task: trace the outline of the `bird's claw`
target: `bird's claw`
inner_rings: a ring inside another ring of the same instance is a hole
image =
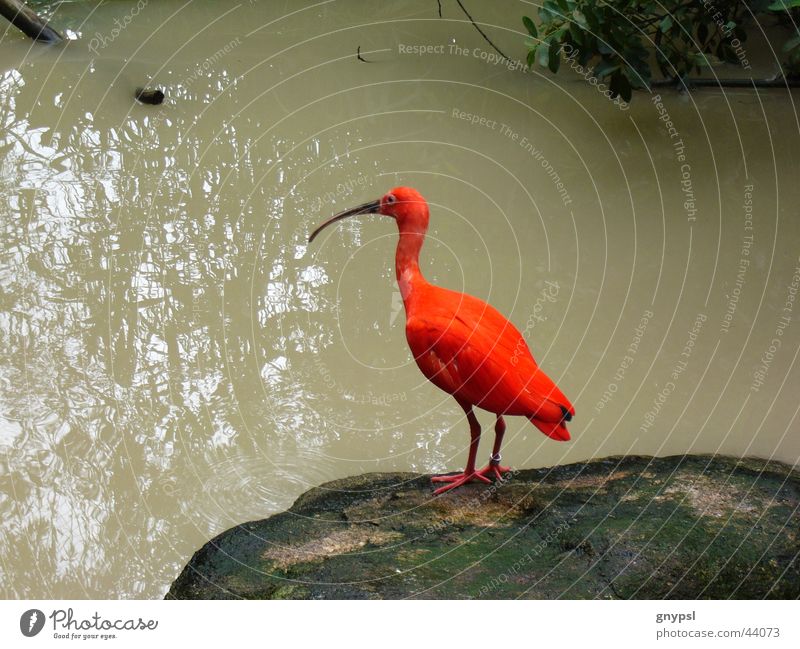
[[[472,471],[474,472],[448,475],[433,476],[431,479],[433,483],[440,482],[449,483],[435,490],[433,495],[437,495],[456,488],[474,480],[478,480],[490,485],[492,481],[479,471]]]
[[[491,461],[487,466],[475,472],[485,477],[488,476],[503,482],[504,478],[503,474],[511,472],[511,468],[506,466],[501,466]]]
[[[475,471],[471,473],[466,473],[442,475],[432,477],[432,482],[444,482],[448,483],[459,482],[465,482],[476,479],[489,483],[490,481],[478,471]]]
[[[431,479],[433,483],[442,482],[449,483],[435,490],[433,495],[437,495],[456,488],[474,480],[481,481],[488,484],[498,481],[502,482],[505,478],[504,474],[511,472],[511,468],[506,466],[501,466],[498,462],[491,461],[484,468],[468,473],[464,473],[434,476]]]

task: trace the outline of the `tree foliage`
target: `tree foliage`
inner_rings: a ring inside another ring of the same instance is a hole
[[[797,29],[800,12],[800,0],[608,0],[545,0],[538,13],[539,25],[526,15],[522,21],[532,38],[529,43],[528,64],[546,67],[556,73],[564,54],[584,67],[591,66],[596,77],[607,81],[613,93],[629,102],[633,89],[649,87],[656,71],[665,79],[685,79],[692,74],[720,62],[735,63],[750,71],[750,64],[746,47],[748,21],[752,21],[754,14],[770,14],[786,22],[793,29],[793,35],[783,46],[784,66],[789,75],[800,72],[800,34]]]

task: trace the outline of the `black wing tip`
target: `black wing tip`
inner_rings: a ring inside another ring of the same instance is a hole
[[[562,420],[568,422],[572,421],[572,415],[568,409],[562,405],[560,407],[563,415]]]

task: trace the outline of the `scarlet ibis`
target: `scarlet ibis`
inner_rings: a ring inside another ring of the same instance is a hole
[[[309,244],[327,226],[348,217],[366,214],[381,214],[395,219],[399,232],[395,258],[396,276],[406,312],[406,338],[417,364],[424,375],[435,385],[453,396],[466,413],[471,435],[467,464],[462,474],[433,476],[433,482],[446,484],[433,493],[438,494],[474,480],[490,483],[490,478],[500,480],[511,468],[500,465],[500,450],[505,430],[504,415],[526,416],[544,435],[561,442],[571,439],[565,424],[575,415],[574,407],[551,379],[538,367],[522,335],[515,326],[490,305],[472,296],[435,286],[426,281],[419,268],[419,256],[429,223],[429,205],[417,190],[407,187],[396,187],[381,198],[339,213],[318,226],[309,237]],[[482,429],[472,409],[476,406],[496,414],[494,447],[488,463],[482,470],[474,468]]]

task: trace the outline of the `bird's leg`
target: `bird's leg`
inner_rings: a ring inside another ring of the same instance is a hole
[[[511,471],[510,467],[500,465],[501,456],[500,451],[504,434],[506,429],[506,425],[502,416],[498,414],[495,427],[495,439],[492,454],[491,453],[489,464],[478,472],[480,474],[484,476],[491,476],[499,480],[503,480],[503,474]]]
[[[480,473],[475,471],[475,463],[480,439],[481,429],[480,425],[473,412],[471,404],[459,402],[466,414],[470,427],[470,432],[471,438],[467,466],[462,474],[434,476],[431,482],[444,482],[450,483],[435,490],[434,494],[439,494],[452,489],[456,488],[473,480],[478,480],[489,483],[492,482]]]

